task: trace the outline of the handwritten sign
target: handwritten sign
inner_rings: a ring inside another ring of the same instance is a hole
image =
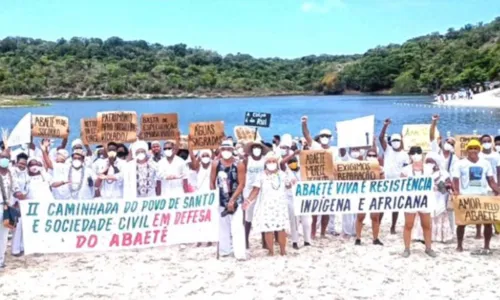
[[[404,125],[403,128],[402,133],[404,146],[404,150],[407,151],[413,146],[419,146],[422,148],[423,152],[427,152],[431,151],[430,136],[430,124],[411,124],[409,125]],[[435,139],[439,137],[439,132],[436,127]]]
[[[163,140],[179,140],[178,117],[177,113],[172,113],[170,114],[143,114],[141,118],[141,127],[142,139],[146,141]]]
[[[373,180],[380,179],[380,164],[376,161],[372,162],[364,161],[360,161],[358,162],[335,162],[334,169],[335,179],[340,180]]]
[[[293,189],[293,196],[294,210],[296,215],[321,215],[384,212],[403,212],[432,211],[435,206],[435,195],[433,189],[434,184],[431,177],[416,177],[412,178],[391,179],[367,181],[318,181],[298,182]]]
[[[500,222],[500,197],[486,196],[464,196],[459,196],[453,199],[453,203],[456,225],[490,224],[492,224]]]
[[[83,143],[87,145],[94,144],[100,144],[102,140],[103,139],[99,137],[98,133],[97,122],[97,118],[87,118],[85,119],[81,119],[80,122],[81,136]]]
[[[246,111],[245,116],[244,125],[248,126],[259,127],[268,127],[270,126],[271,118],[271,114],[267,113],[247,112]]]
[[[32,115],[32,136],[46,138],[68,138],[69,122],[68,117],[60,116],[38,115]]]
[[[117,250],[143,248],[165,246],[177,244],[219,241],[219,221],[220,217],[218,191],[209,192],[197,192],[190,194],[171,194],[169,198],[123,199],[115,200],[95,199],[91,201],[48,201],[44,199],[22,201],[21,206],[23,229],[24,247],[26,254],[37,253],[62,253]]]
[[[337,139],[337,146],[341,148],[358,147],[370,147],[373,145],[373,141],[375,124],[375,115],[344,121],[338,122],[336,123]]]
[[[235,126],[233,131],[236,138],[238,142],[243,142],[254,141],[255,133],[255,128],[244,126]],[[256,136],[255,141],[261,141],[262,139],[258,131]]]
[[[462,158],[467,156],[466,146],[471,141],[469,140],[475,139],[479,140],[480,136],[468,135],[459,135],[455,137],[455,153],[457,156]]]
[[[214,122],[191,123],[189,128],[190,136],[192,140],[192,144],[193,150],[208,149],[217,149],[220,145],[224,136],[224,121],[216,121]]]
[[[333,161],[332,152],[327,150],[307,150],[305,151],[301,151],[299,159],[300,159],[301,171],[301,176],[302,180],[331,180],[334,178],[333,167]]]
[[[136,112],[99,112],[97,115],[97,122],[98,134],[102,136],[103,142],[111,142],[124,143],[135,142],[137,139],[137,116]]]

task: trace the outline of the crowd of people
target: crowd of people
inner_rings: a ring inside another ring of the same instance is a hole
[[[342,229],[335,228],[336,215],[296,216],[293,207],[293,188],[301,179],[299,152],[303,150],[330,150],[335,161],[377,161],[382,168],[381,179],[390,179],[420,176],[431,176],[435,182],[436,205],[433,211],[404,212],[405,223],[403,232],[404,246],[403,257],[411,256],[410,245],[415,239],[425,244],[425,253],[432,257],[437,256],[432,247],[433,242],[451,243],[456,234],[458,252],[463,250],[464,226],[455,226],[451,203],[452,195],[499,195],[500,138],[484,135],[477,140],[473,139],[466,146],[467,156],[462,158],[454,154],[456,140],[451,137],[440,139],[434,132],[440,116],[432,116],[429,140],[432,150],[424,154],[420,146],[412,146],[408,152],[404,151],[403,138],[399,133],[387,134],[392,120],[386,119],[377,143],[367,148],[339,148],[332,146],[333,134],[329,129],[322,129],[316,137],[309,132],[307,116],[301,119],[303,138],[295,139],[289,134],[275,135],[271,144],[261,141],[238,142],[229,136],[225,137],[217,150],[193,151],[189,137],[187,148],[174,141],[155,141],[149,143],[139,140],[129,146],[112,142],[93,150],[80,139],[73,140],[68,151],[66,139],[57,147],[51,139],[42,139],[39,145],[33,143],[15,150],[7,148],[0,153],[0,184],[4,210],[4,226],[0,226],[0,267],[4,269],[9,231],[13,233],[11,251],[13,257],[23,256],[22,218],[10,227],[6,215],[10,208],[19,208],[18,202],[27,199],[61,200],[120,199],[127,195],[134,195],[138,198],[218,189],[221,215],[218,251],[221,256],[233,255],[238,259],[246,259],[251,231],[262,233],[262,247],[268,249],[269,256],[274,254],[275,239],[279,245],[280,255],[286,255],[287,233],[291,235],[291,244],[294,249],[310,246],[318,235],[322,238],[328,234],[353,238],[355,246],[360,246],[366,214],[342,214]],[[493,232],[493,224],[476,225],[477,238],[482,238],[481,227],[484,228],[484,248],[472,253],[479,255],[491,254],[489,245]],[[372,243],[378,246],[384,245],[379,236],[382,213],[371,213]],[[395,234],[399,212],[392,212],[391,234]],[[304,242],[299,243],[301,231]]]

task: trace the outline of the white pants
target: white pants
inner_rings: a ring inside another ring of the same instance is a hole
[[[0,265],[3,265],[5,262],[5,255],[7,250],[8,238],[9,229],[5,227],[4,227],[3,223],[0,223]]]
[[[246,259],[246,250],[245,233],[243,223],[243,211],[240,204],[233,215],[228,215],[220,218],[219,241],[219,254],[222,256],[228,256],[234,253],[235,259]],[[219,211],[221,212],[225,209],[220,206]]]
[[[312,216],[302,216],[296,217],[294,211],[293,199],[288,199],[288,208],[290,224],[290,231],[292,238],[292,243],[298,243],[299,232],[298,231],[298,222],[300,222],[302,226],[304,242],[311,243],[311,236],[312,220]]]
[[[357,215],[355,214],[343,214],[342,217],[342,228],[343,234],[350,236],[355,236],[356,234],[355,230],[355,226],[357,218]]]
[[[455,222],[454,211],[447,211],[450,224],[450,225],[451,230],[455,236],[456,233],[456,226]]]
[[[329,220],[327,230],[328,233],[333,234],[337,233],[335,229],[335,215],[329,215]],[[322,223],[319,220],[318,219],[318,224]],[[317,218],[320,219],[320,217]]]
[[[24,252],[24,247],[22,231],[22,220],[23,219],[19,218],[19,222],[16,226],[12,240],[12,254],[16,255],[22,253],[20,252]]]
[[[256,201],[254,201],[247,209],[245,212],[245,221],[251,223],[252,221],[255,207]]]

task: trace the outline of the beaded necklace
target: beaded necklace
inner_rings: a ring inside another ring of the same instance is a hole
[[[78,198],[78,194],[81,189],[83,185],[84,175],[84,169],[83,167],[78,170],[77,171],[81,173],[80,180],[75,189],[74,186],[72,179],[73,177],[73,172],[74,168],[72,167],[71,166],[69,172],[68,177],[68,181],[72,183],[70,185],[69,183],[69,188],[72,199],[74,199]]]

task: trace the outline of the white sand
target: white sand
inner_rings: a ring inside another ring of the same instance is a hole
[[[472,100],[465,99],[449,100],[443,103],[439,102],[440,101],[433,102],[434,105],[443,106],[471,107],[481,107],[500,108],[500,87],[489,91],[474,95]]]
[[[261,249],[259,236],[255,236],[252,241],[251,258],[246,261],[237,261],[233,258],[222,258],[218,262],[215,257],[216,247],[205,247],[199,248],[189,245],[184,249],[180,246],[133,251],[101,253],[45,255],[38,257],[31,256],[19,258],[8,257],[6,270],[0,274],[0,299],[12,300],[41,299],[208,299],[329,299],[438,299],[499,299],[498,284],[500,277],[498,270],[499,251],[488,257],[471,256],[469,251],[480,247],[483,243],[474,239],[475,227],[469,227],[466,236],[464,253],[455,252],[456,244],[446,245],[434,243],[434,248],[439,254],[434,260],[424,254],[424,245],[414,242],[412,256],[406,259],[399,256],[403,249],[401,215],[397,235],[388,235],[390,218],[388,214],[384,218],[381,237],[385,247],[371,245],[371,222],[365,221],[363,246],[354,247],[354,239],[346,240],[337,236],[315,241],[313,246],[295,251],[290,246],[288,256],[266,257],[266,251]],[[492,249],[500,248],[500,235],[492,239]]]

